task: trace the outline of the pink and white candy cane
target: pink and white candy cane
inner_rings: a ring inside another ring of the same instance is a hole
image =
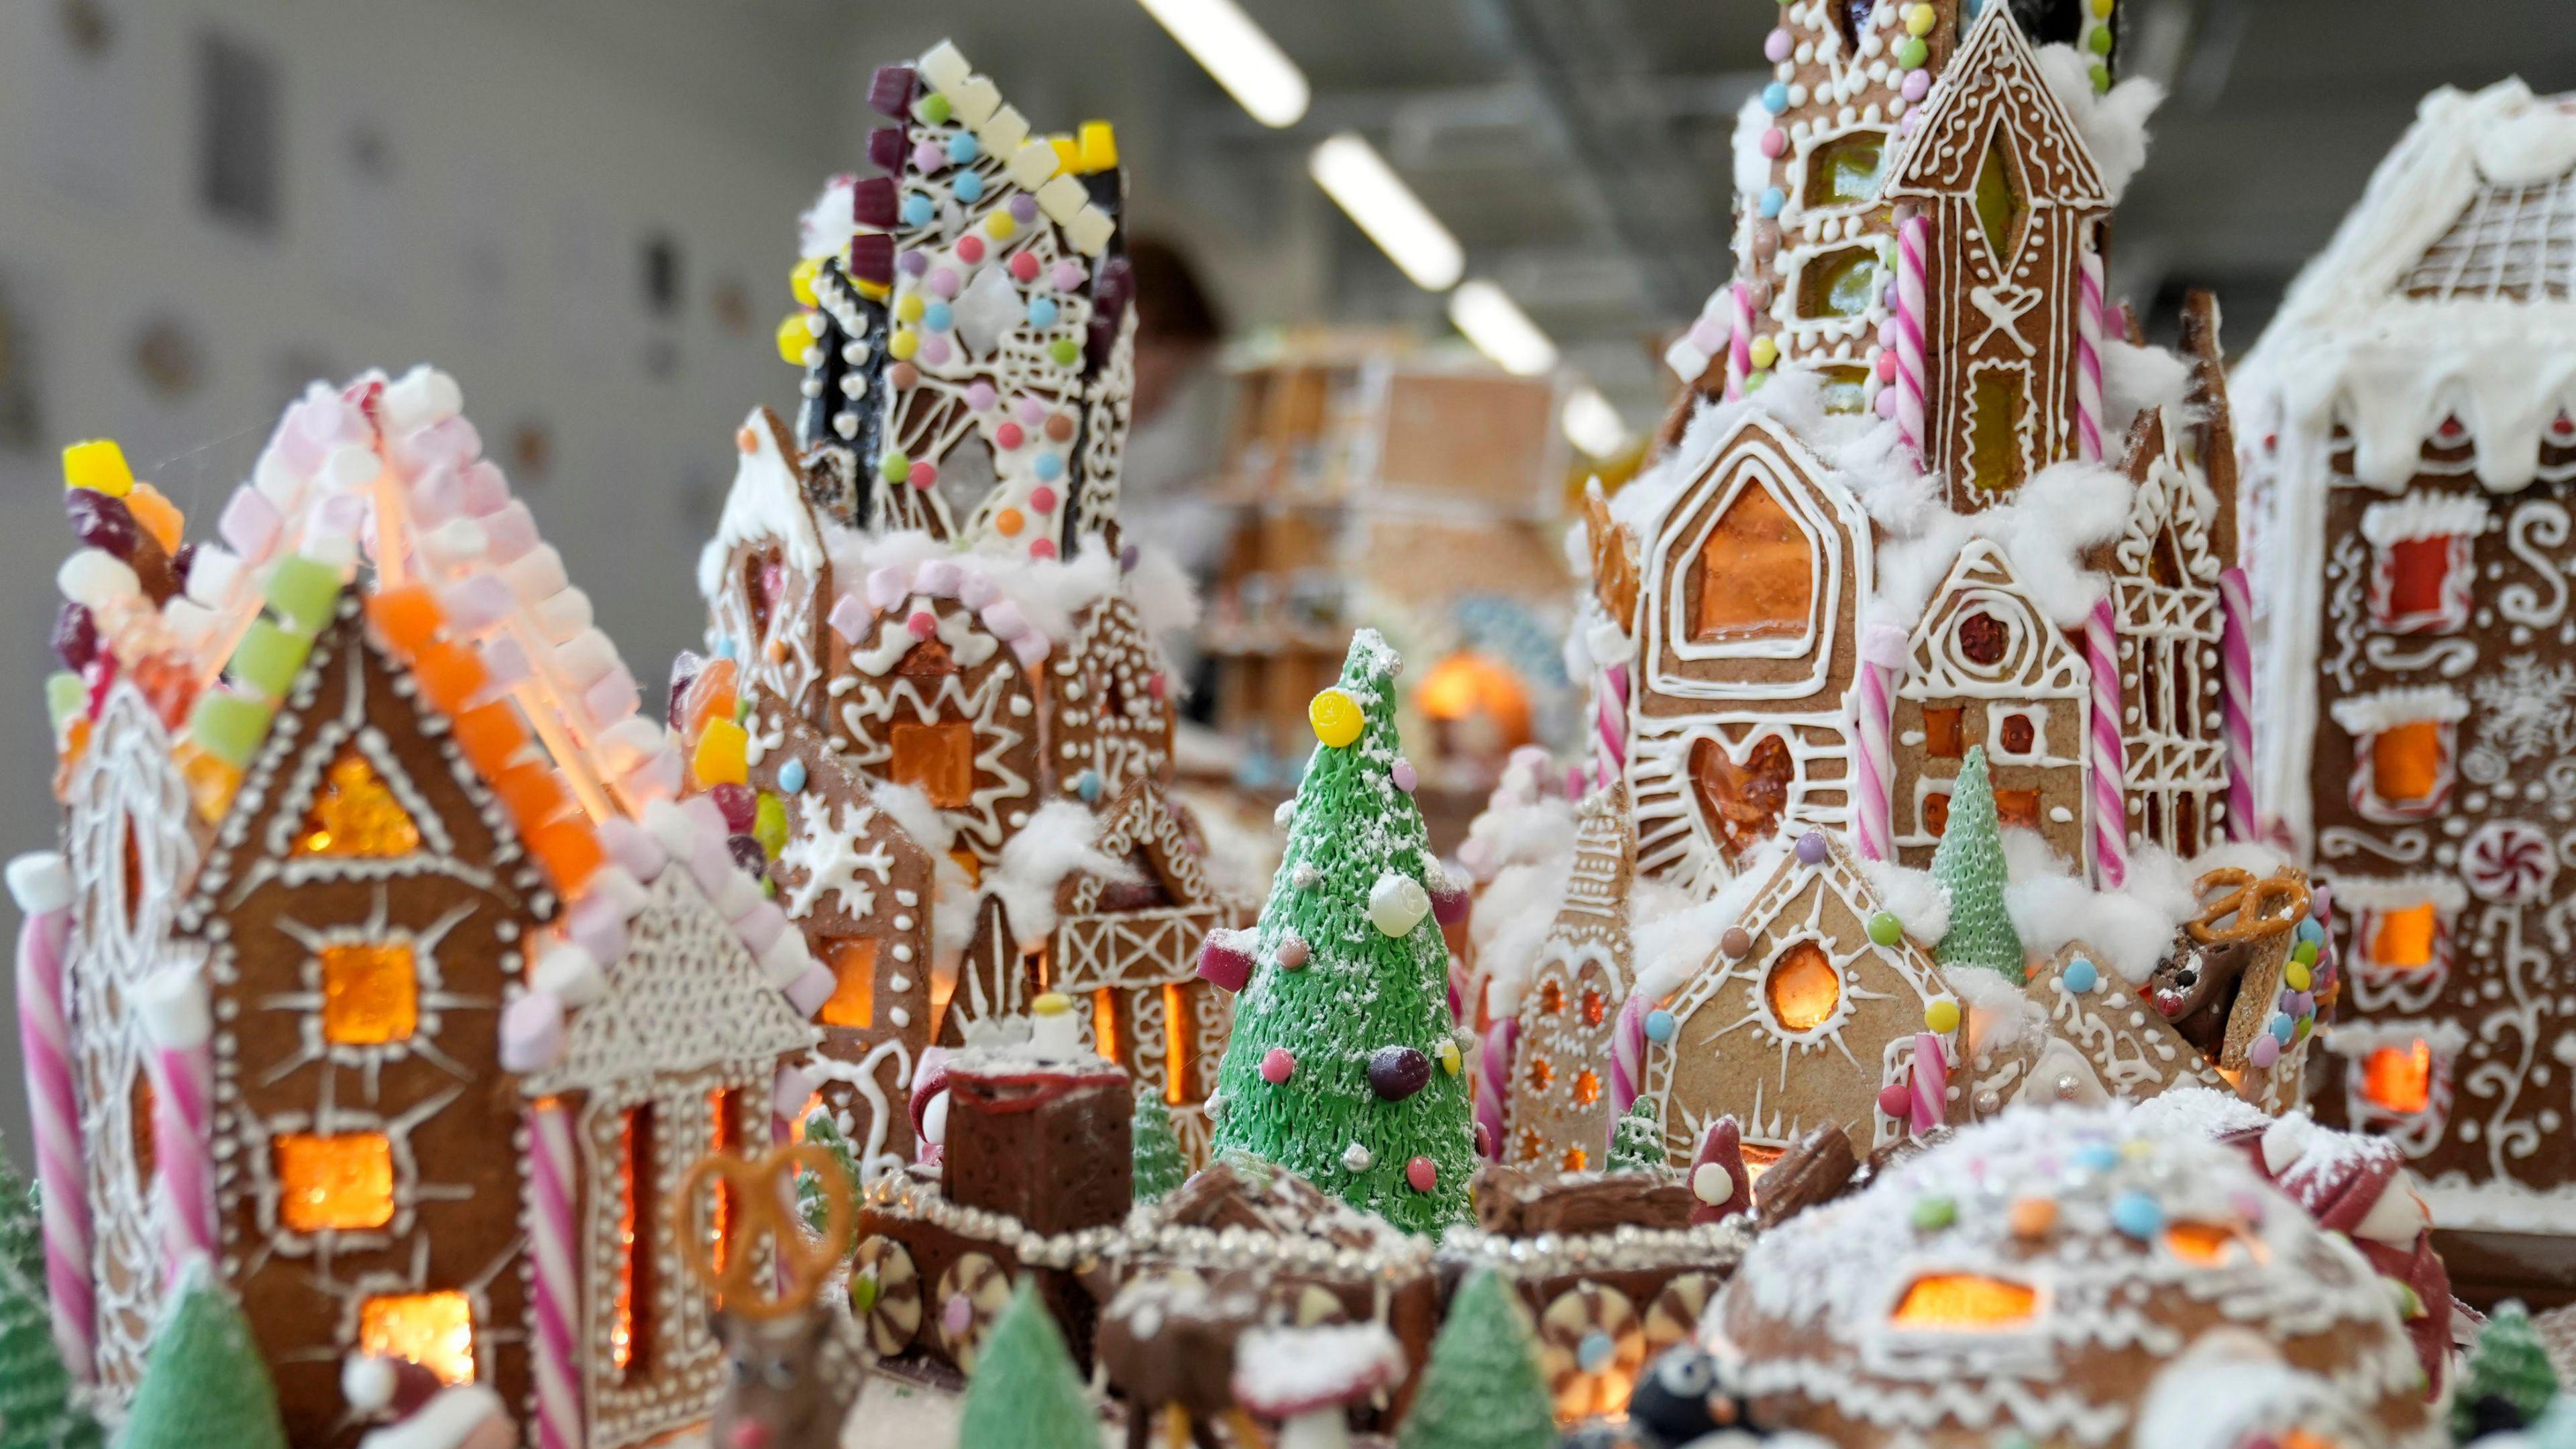
[[[1746,382],[1753,370],[1751,348],[1754,332],[1754,321],[1750,290],[1747,284],[1739,282],[1728,287],[1731,318],[1724,397],[1731,401],[1746,396]]]
[[[1893,761],[1890,746],[1893,701],[1892,678],[1902,663],[1908,638],[1903,630],[1880,622],[1864,629],[1860,650],[1861,667],[1854,696],[1856,759],[1856,797],[1852,806],[1857,849],[1865,859],[1893,861],[1892,818]]]
[[[1517,1016],[1502,1016],[1488,1027],[1479,1056],[1479,1068],[1473,1108],[1477,1132],[1487,1155],[1493,1161],[1504,1161],[1506,1146],[1507,1109],[1518,1030]]]
[[[2117,638],[2112,600],[2108,596],[2096,603],[2085,624],[2086,661],[2092,673],[2092,702],[2088,759],[2092,798],[2092,831],[2097,886],[2116,889],[2125,881],[2126,855],[2124,746],[2121,733],[2122,707]]]
[[[173,1283],[193,1259],[215,1260],[219,1250],[214,1198],[211,1108],[211,1010],[203,979],[194,966],[173,966],[159,970],[138,984],[133,999],[156,1050],[152,1064],[154,1161],[162,1191],[166,1269]]]
[[[1903,217],[1897,228],[1896,304],[1891,318],[1895,335],[1896,379],[1895,417],[1902,439],[1921,464],[1928,464],[1929,441],[1926,423],[1926,370],[1927,282],[1930,223],[1920,212]]]
[[[2074,428],[2077,459],[2089,462],[2100,462],[2105,455],[2105,441],[2102,436],[2104,412],[2101,357],[2104,315],[2103,263],[2098,251],[2088,250],[2080,257]]]
[[[2230,567],[2220,574],[2219,587],[2222,610],[2223,720],[2228,776],[2226,834],[2231,841],[2259,839],[2253,772],[2251,714],[2253,699],[2250,651],[2250,602],[2247,577],[2241,568]]]
[[[576,1449],[583,1443],[577,1327],[583,1321],[576,1266],[575,1182],[578,1160],[569,1108],[549,1097],[529,1107],[529,1255],[532,1272],[533,1369],[537,1413],[533,1449]]]
[[[1642,993],[1632,992],[1615,1018],[1610,1075],[1610,1118],[1608,1137],[1615,1142],[1619,1121],[1642,1093],[1643,1059],[1648,1040],[1645,1025],[1647,1015],[1653,1008]]]
[[[69,932],[73,889],[61,855],[39,851],[14,858],[6,868],[6,883],[23,916],[15,975],[34,1155],[40,1189],[44,1253],[54,1335],[65,1366],[77,1381],[92,1378],[95,1307],[91,1278],[91,1223],[67,1023],[63,948]]]
[[[1623,778],[1628,746],[1627,729],[1629,690],[1629,667],[1625,662],[1606,666],[1597,676],[1594,692],[1596,761],[1595,787],[1604,788]]]
[[[1946,1115],[1947,1099],[1948,1064],[1941,1036],[1923,1031],[1916,1036],[1912,1065],[1910,1131],[1916,1137],[1925,1136],[1940,1128]]]

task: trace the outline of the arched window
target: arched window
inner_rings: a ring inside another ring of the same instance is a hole
[[[1815,588],[1813,551],[1810,539],[1772,493],[1758,482],[1747,484],[1725,510],[1699,551],[1697,599],[1693,609],[1692,640],[1703,643],[1737,643],[1797,637],[1809,627]]]

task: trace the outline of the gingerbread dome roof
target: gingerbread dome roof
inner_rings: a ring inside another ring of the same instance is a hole
[[[2235,1344],[2227,1362],[2264,1370],[2229,1382],[2230,1402],[2212,1407],[2213,1446],[2301,1429],[2351,1449],[2389,1449],[2442,1442],[2417,1366],[2383,1286],[2359,1255],[2263,1182],[2245,1155],[2117,1103],[2108,1109],[2015,1112],[1960,1132],[1938,1148],[1901,1162],[1859,1195],[1798,1216],[1757,1240],[1708,1322],[1713,1349],[1742,1356],[1760,1420],[1860,1447],[1900,1441],[1982,1445],[2009,1431],[2048,1445],[2141,1444],[2147,1407],[2190,1391],[2176,1376],[2209,1370],[2191,1351],[2222,1335]]]

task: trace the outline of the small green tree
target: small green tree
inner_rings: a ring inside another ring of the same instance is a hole
[[[34,1191],[0,1156],[0,1449],[96,1449],[103,1437],[97,1422],[72,1399],[72,1383],[52,1333],[39,1209]]]
[[[1454,1020],[1448,1008],[1449,952],[1428,896],[1448,887],[1408,781],[1396,724],[1400,659],[1374,630],[1356,632],[1338,684],[1319,695],[1309,714],[1319,739],[1298,791],[1283,854],[1249,952],[1252,960],[1218,1076],[1225,1109],[1213,1133],[1216,1152],[1240,1151],[1280,1165],[1356,1207],[1379,1214],[1407,1232],[1430,1235],[1469,1219],[1474,1137],[1468,1081],[1450,1065]]]
[[[1557,1439],[1553,1405],[1541,1375],[1536,1342],[1524,1313],[1507,1283],[1491,1268],[1479,1268],[1463,1283],[1435,1340],[1413,1404],[1398,1434],[1398,1449],[1549,1449]]]
[[[1616,1122],[1609,1148],[1608,1167],[1613,1172],[1669,1172],[1670,1162],[1654,1100],[1641,1095]]]
[[[201,1261],[188,1268],[168,1314],[155,1335],[118,1449],[197,1449],[216,1444],[231,1449],[286,1449],[287,1441],[271,1378],[240,1308],[228,1292],[208,1281]]]
[[[2454,1435],[2463,1441],[2500,1428],[2523,1428],[2538,1420],[2558,1394],[2559,1385],[2545,1348],[2523,1304],[2511,1301],[2499,1305],[2480,1330],[2466,1360],[2462,1376],[2453,1400]]]
[[[804,1124],[804,1142],[828,1149],[846,1177],[854,1201],[860,1200],[861,1178],[859,1167],[844,1135],[837,1126],[827,1108],[818,1107],[807,1115]],[[811,1230],[819,1235],[827,1229],[829,1206],[823,1181],[817,1174],[800,1168],[796,1175],[796,1197],[800,1213]]]
[[[1189,1175],[1164,1096],[1149,1083],[1136,1089],[1132,1131],[1133,1197],[1138,1202],[1157,1201],[1179,1187]]]
[[[1949,801],[1947,821],[1931,865],[1931,874],[1949,897],[1949,929],[1936,946],[1936,961],[1946,970],[1967,966],[1997,972],[2018,986],[2027,982],[2027,954],[2005,906],[2007,871],[1998,814],[1982,745],[1968,748]]]
[[[1032,1281],[1024,1277],[979,1354],[963,1400],[957,1442],[980,1449],[1100,1449],[1100,1420],[1052,1316],[1038,1298]]]

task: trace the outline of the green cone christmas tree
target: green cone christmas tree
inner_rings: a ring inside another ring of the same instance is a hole
[[[1608,1170],[1615,1172],[1662,1172],[1670,1170],[1670,1161],[1654,1099],[1641,1095],[1615,1123],[1608,1153]]]
[[[286,1439],[273,1385],[238,1304],[223,1289],[208,1282],[201,1261],[186,1270],[173,1304],[155,1336],[117,1449],[196,1449],[217,1444],[229,1449],[285,1449]]]
[[[1283,860],[1254,933],[1221,933],[1202,957],[1202,974],[1243,984],[1219,1077],[1213,1145],[1283,1165],[1322,1188],[1411,1232],[1431,1234],[1469,1218],[1468,1180],[1474,1164],[1471,1104],[1447,1002],[1448,955],[1438,917],[1465,903],[1432,854],[1394,722],[1399,659],[1374,630],[1355,635],[1338,685],[1319,694],[1309,713],[1318,737],[1289,820]]]
[[[41,1222],[33,1190],[0,1157],[0,1449],[96,1449],[103,1437],[95,1419],[71,1401],[72,1384],[52,1334],[50,1309],[44,1276]]]
[[[1054,1320],[1038,1298],[1032,1280],[1023,1278],[979,1355],[962,1404],[957,1443],[983,1449],[1100,1449],[1100,1421]]]
[[[2522,1303],[2510,1301],[2500,1304],[2479,1331],[2453,1399],[2453,1430],[2462,1442],[2484,1433],[2527,1426],[2538,1420],[2558,1394],[2560,1387],[2544,1346]]]
[[[2007,873],[1999,820],[1983,746],[1969,747],[1950,796],[1947,822],[1931,864],[1931,874],[1947,893],[1950,909],[1949,928],[1936,947],[1935,959],[1946,971],[1965,966],[1998,972],[2017,986],[2027,981],[2027,955],[2004,904]]]
[[[1435,1340],[1412,1406],[1397,1437],[1398,1449],[1549,1449],[1557,1440],[1553,1405],[1542,1378],[1535,1338],[1511,1289],[1494,1269],[1480,1268],[1462,1285]]]
[[[846,1178],[853,1202],[861,1201],[861,1174],[846,1138],[826,1108],[816,1107],[804,1120],[804,1142],[825,1148],[831,1154]],[[799,1169],[796,1175],[796,1197],[800,1213],[810,1229],[818,1234],[827,1230],[830,1209],[824,1182],[816,1173]]]
[[[1153,1202],[1165,1196],[1185,1182],[1188,1172],[1164,1096],[1150,1083],[1137,1088],[1132,1125],[1132,1158],[1133,1196],[1137,1202]]]

